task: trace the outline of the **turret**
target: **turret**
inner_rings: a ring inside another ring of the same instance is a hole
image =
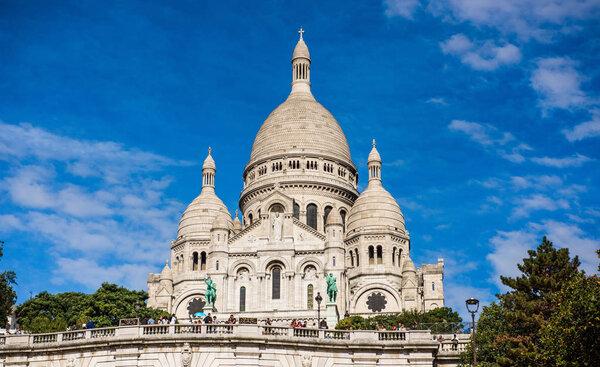
[[[310,93],[310,65],[311,63],[310,54],[307,46],[303,39],[304,30],[301,28],[298,33],[300,34],[300,38],[294,50],[292,61],[293,72],[292,93]]]

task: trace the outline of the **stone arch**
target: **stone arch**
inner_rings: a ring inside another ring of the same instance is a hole
[[[199,291],[196,289],[192,290],[189,290],[183,293],[176,298],[173,304],[174,304],[173,310],[177,317],[177,318],[181,319],[188,318],[187,309],[187,304],[191,299],[196,297],[206,299],[204,292]]]
[[[255,274],[256,272],[256,268],[254,264],[250,261],[245,259],[241,259],[236,261],[229,267],[228,275],[231,276],[235,276],[240,268],[245,267],[249,270],[251,274]]]
[[[302,274],[304,270],[304,268],[308,265],[312,265],[316,267],[317,271],[317,272],[321,271],[324,267],[322,262],[316,257],[311,256],[305,258],[299,262],[295,270],[297,275],[298,274]]]
[[[276,256],[272,256],[274,257],[270,257],[264,262],[264,266],[261,267],[264,272],[268,273],[269,268],[276,264],[277,263],[281,266],[283,271],[285,271],[291,269],[288,262],[282,257]]]
[[[385,309],[383,312],[402,312],[402,305],[400,296],[396,290],[389,285],[382,283],[371,283],[360,288],[355,294],[351,303],[351,312],[356,313],[371,313],[371,311],[365,311],[366,307],[362,307],[365,305],[359,304],[366,300],[366,294],[372,292],[379,291],[384,294],[392,297],[392,301],[396,304],[389,304],[389,308]]]

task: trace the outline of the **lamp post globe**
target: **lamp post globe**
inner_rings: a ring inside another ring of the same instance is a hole
[[[320,304],[323,299],[319,292],[317,292],[317,297],[316,295],[315,299],[318,305],[318,319],[317,328],[320,328]]]
[[[473,354],[473,367],[476,367],[477,363],[476,356],[476,341],[475,334],[476,330],[475,325],[475,313],[477,313],[479,306],[479,300],[476,299],[472,297],[465,301],[468,312],[470,312],[472,316],[472,332]]]

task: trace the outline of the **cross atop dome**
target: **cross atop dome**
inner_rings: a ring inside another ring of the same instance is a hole
[[[305,32],[301,26],[300,29],[298,32],[300,35],[300,39],[303,39],[303,33]]]
[[[377,140],[373,139],[372,144],[372,145],[375,149],[376,145],[376,141]]]

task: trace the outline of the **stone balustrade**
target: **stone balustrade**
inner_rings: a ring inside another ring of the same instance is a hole
[[[432,342],[430,332],[425,330],[404,331],[338,330],[328,329],[296,328],[283,326],[249,325],[237,324],[233,325],[225,324],[172,324],[167,325],[149,325],[127,326],[59,332],[55,333],[10,335],[0,336],[0,348],[9,348],[14,345],[34,347],[42,345],[68,343],[92,339],[123,338],[152,338],[158,336],[195,335],[202,338],[224,335],[241,336],[251,336],[265,338],[327,339],[376,343],[380,342],[409,343],[423,343]],[[455,349],[455,345],[449,341],[445,341],[440,344],[440,350],[446,352],[456,351],[458,354],[464,350],[468,340],[462,338]]]

